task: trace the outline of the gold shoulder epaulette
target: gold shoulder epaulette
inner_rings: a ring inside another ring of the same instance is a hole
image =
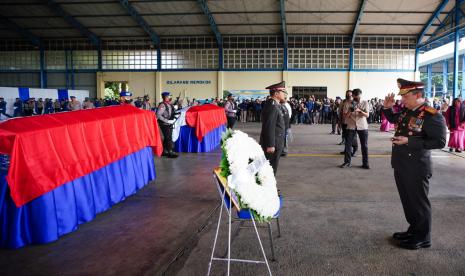
[[[439,111],[434,108],[430,106],[427,106],[425,109],[425,111],[434,115],[437,113],[439,113],[437,112]]]

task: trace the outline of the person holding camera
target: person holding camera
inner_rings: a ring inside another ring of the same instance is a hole
[[[345,121],[347,125],[347,134],[346,138],[345,143],[344,163],[339,167],[343,168],[350,167],[352,154],[351,147],[352,149],[353,142],[357,135],[359,136],[362,152],[362,168],[366,169],[370,169],[368,161],[368,124],[367,119],[369,115],[369,109],[367,101],[362,101],[361,98],[362,91],[358,88],[352,90],[352,95],[353,99],[351,104],[346,105],[346,110],[342,111],[344,112]]]
[[[391,123],[397,123],[395,134],[391,140],[393,145],[392,150],[391,164],[394,170],[394,176],[406,219],[409,225],[408,230],[404,232],[397,232],[393,234],[393,239],[399,241],[400,248],[415,250],[421,248],[427,248],[431,246],[431,205],[428,198],[429,180],[432,175],[431,149],[442,149],[446,143],[446,126],[444,117],[435,108],[427,106],[424,96],[424,84],[420,82],[413,82],[398,78],[399,93],[402,97],[404,108],[396,114],[393,110],[395,95],[392,93],[386,96],[382,112]]]

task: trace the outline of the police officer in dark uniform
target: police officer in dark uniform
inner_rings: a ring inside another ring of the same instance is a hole
[[[409,223],[408,231],[394,233],[393,238],[398,241],[401,248],[416,250],[420,248],[427,248],[431,246],[431,205],[428,198],[429,180],[432,175],[431,149],[442,149],[446,143],[446,126],[444,117],[435,109],[427,105],[424,96],[424,84],[420,82],[414,82],[398,79],[399,93],[405,106],[401,112],[394,114],[392,108],[395,102],[393,93],[385,98],[384,106],[382,111],[389,121],[398,125],[392,140],[392,156],[391,163],[394,170],[395,179],[407,222]]]
[[[276,175],[277,168],[279,164],[279,160],[284,147],[285,129],[284,114],[283,114],[280,102],[283,101],[287,93],[285,89],[285,82],[281,82],[265,88],[270,90],[270,97],[265,103],[261,114],[262,118],[262,127],[260,137],[260,143],[265,153],[266,158],[270,161],[271,166],[273,167],[274,173]]]
[[[160,128],[163,134],[163,152],[162,156],[165,156],[169,158],[176,158],[179,156],[173,152],[173,145],[172,138],[173,126],[175,122],[175,109],[171,102],[171,96],[169,92],[163,92],[162,97],[163,101],[159,105],[156,114]]]
[[[13,117],[8,114],[6,112],[7,103],[5,102],[3,97],[0,97],[0,115],[3,115],[9,118]]]

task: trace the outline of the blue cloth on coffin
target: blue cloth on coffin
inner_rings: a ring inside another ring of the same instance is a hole
[[[179,152],[208,152],[216,148],[220,144],[221,140],[221,136],[224,131],[226,131],[226,126],[222,125],[215,129],[211,131],[204,136],[202,141],[200,143],[197,139],[195,129],[185,125],[180,128],[180,134],[178,139],[175,143],[174,151]]]
[[[243,219],[251,219],[251,215],[249,211],[249,209],[241,209],[241,211],[238,211],[237,214],[238,218]],[[279,208],[277,212],[273,217],[274,218],[275,218],[279,217],[281,208],[282,206],[282,198],[280,195],[279,198],[280,203]],[[229,205],[229,197],[227,200]]]
[[[89,174],[69,182],[19,208],[17,208],[11,199],[5,171],[0,170],[0,248],[18,248],[30,244],[40,244],[55,241],[60,237],[77,229],[80,224],[90,221],[99,213],[106,211],[113,205],[132,195],[156,178],[153,154],[151,146],[142,149]]]

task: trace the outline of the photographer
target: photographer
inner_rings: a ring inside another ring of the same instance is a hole
[[[344,115],[346,119],[347,129],[347,135],[345,143],[345,152],[344,163],[339,167],[344,168],[351,166],[351,159],[352,155],[351,148],[356,135],[358,134],[360,141],[362,152],[362,168],[366,169],[370,169],[368,162],[368,124],[367,119],[369,115],[369,109],[367,101],[361,101],[361,97],[362,91],[359,89],[355,89],[352,91],[353,101],[349,106],[349,110],[346,110]]]

